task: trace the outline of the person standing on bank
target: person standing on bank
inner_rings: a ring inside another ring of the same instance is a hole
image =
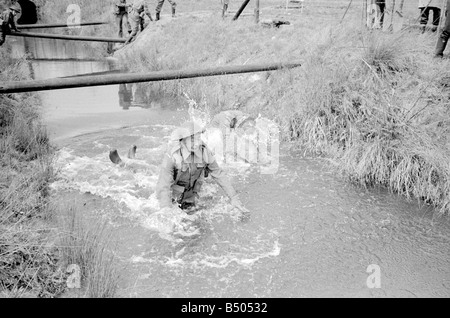
[[[440,5],[441,0],[419,0],[419,5],[418,5],[420,12],[420,21],[422,32],[425,32],[426,26],[428,22],[430,11],[433,13],[433,20],[432,22],[433,26],[432,30],[434,33],[437,29],[439,25],[440,21],[441,10]]]
[[[237,194],[224,172],[219,166],[212,153],[208,148],[201,140],[201,134],[206,130],[196,123],[191,121],[184,124],[173,132],[171,136],[172,146],[164,156],[156,188],[156,194],[159,201],[161,209],[172,207],[173,204],[177,204],[179,208],[189,211],[189,209],[195,208],[199,195],[200,190],[204,180],[205,174],[210,175],[220,186],[231,200],[231,205],[239,210],[244,214],[249,212],[241,203]]]
[[[435,51],[435,57],[442,58],[445,49],[448,41],[450,37],[450,17],[448,13],[449,8],[446,8],[445,15],[445,21],[444,26],[437,42],[436,48]]]
[[[158,0],[158,3],[156,7],[156,21],[160,20],[160,13],[165,0]],[[172,18],[176,17],[175,16],[176,8],[176,2],[173,0],[168,0],[169,4],[170,3],[172,11]]]
[[[13,3],[9,8],[3,11],[0,15],[0,47],[5,42],[6,36],[6,35],[11,33],[11,31],[19,32],[21,31],[17,29],[15,22],[15,16],[21,12],[21,8],[20,7],[17,3]]]
[[[385,0],[376,0],[375,3],[375,4],[377,7],[377,13],[379,20],[380,29],[383,29],[384,16],[386,5]]]
[[[222,18],[224,18],[228,9],[229,4],[229,0],[223,0],[222,14]]]
[[[128,35],[131,34],[131,26],[128,19],[128,8],[130,5],[126,3],[126,0],[115,0],[115,4],[114,2],[115,8],[114,13],[116,17],[116,21],[118,25],[118,35],[120,38],[123,37],[123,26],[124,22],[127,27],[128,31]]]
[[[133,41],[139,32],[139,27],[142,32],[144,28],[145,16],[146,14],[151,22],[153,20],[147,4],[145,0],[134,0],[133,4],[129,7],[128,16],[131,26],[131,33],[127,40],[126,39],[125,45]]]

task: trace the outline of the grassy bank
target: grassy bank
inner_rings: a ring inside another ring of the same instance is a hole
[[[0,94],[0,278],[0,297],[57,297],[65,294],[68,290],[67,280],[70,276],[66,269],[72,264],[79,266],[82,280],[82,287],[75,296],[102,297],[113,297],[118,280],[113,256],[109,248],[109,238],[104,225],[84,222],[79,213],[74,213],[73,207],[57,203],[49,186],[58,175],[54,168],[53,158],[55,153],[40,117],[40,102],[36,94]],[[28,69],[25,60],[12,60],[5,46],[0,52],[0,82],[27,79]]]
[[[212,114],[224,109],[240,108],[254,115],[260,114],[276,120],[281,128],[283,139],[309,152],[329,158],[335,169],[354,182],[366,186],[381,184],[396,192],[434,205],[442,213],[450,212],[450,175],[449,126],[450,120],[448,79],[449,75],[449,59],[433,60],[432,55],[437,38],[435,33],[421,33],[412,29],[393,34],[361,28],[358,12],[351,12],[343,22],[317,23],[318,16],[290,17],[293,24],[279,29],[256,26],[251,19],[243,19],[239,22],[223,21],[215,16],[207,18],[188,17],[163,25],[156,25],[141,35],[139,40],[115,54],[134,71],[205,68],[220,65],[234,65],[280,61],[303,60],[303,67],[288,71],[243,75],[235,75],[156,83],[140,84],[140,88],[146,90],[149,101],[177,96],[181,103],[188,103],[182,98],[187,95]]]

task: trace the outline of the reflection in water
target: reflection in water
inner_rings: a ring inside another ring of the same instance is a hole
[[[119,96],[119,103],[121,107],[125,110],[128,110],[131,105],[131,103],[133,99],[132,85],[130,84],[119,84],[119,88],[118,92]]]
[[[133,121],[138,122],[145,120],[145,110],[153,106],[148,103],[142,85],[130,84],[110,85],[45,91],[39,93],[43,106],[43,119],[53,140],[62,139],[82,133],[86,133],[103,129],[127,124]],[[11,42],[13,57],[20,58],[26,55],[29,59],[29,74],[34,79],[50,79],[64,77],[74,77],[82,75],[99,75],[119,71],[120,67],[115,59],[109,58],[98,60],[91,58],[100,55],[96,51],[80,42],[49,39],[27,38],[14,37]],[[124,110],[131,111],[126,117],[120,115]]]

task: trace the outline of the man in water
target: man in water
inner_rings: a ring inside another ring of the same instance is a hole
[[[207,146],[201,141],[201,134],[206,130],[196,123],[189,121],[174,131],[170,138],[169,150],[165,154],[160,169],[159,177],[156,188],[156,194],[159,201],[161,209],[170,208],[176,205],[180,208],[188,213],[195,209],[199,197],[199,193],[206,175],[210,175],[221,187],[231,200],[231,205],[241,211],[244,216],[248,216],[248,211],[241,203],[238,196],[225,173],[219,166],[214,156]],[[126,166],[126,163],[122,160],[115,149],[111,151],[109,156],[111,161],[122,166]],[[133,146],[128,153],[128,158],[135,158],[136,146]]]
[[[0,14],[0,47],[5,42],[6,36],[6,35],[11,33],[11,31],[20,32],[17,28],[15,22],[15,16],[21,12],[21,8],[20,7],[17,3],[13,3],[11,6]]]
[[[219,166],[212,153],[208,148],[201,140],[201,135],[205,129],[196,123],[189,121],[174,131],[171,136],[172,145],[169,150],[165,155],[163,160],[156,189],[156,193],[159,200],[161,208],[166,208],[176,204],[183,210],[194,208],[199,197],[199,193],[205,177],[205,173],[209,175],[220,185],[231,201],[231,205],[239,210],[244,214],[249,212],[241,203],[238,196],[224,172]]]

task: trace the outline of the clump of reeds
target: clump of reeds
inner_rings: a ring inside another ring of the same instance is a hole
[[[303,79],[298,80],[303,89],[292,89],[284,108],[295,114],[277,116],[285,124],[287,135],[307,150],[329,156],[337,169],[359,184],[366,186],[381,184],[398,193],[414,197],[434,205],[443,213],[450,212],[450,159],[448,127],[450,116],[448,109],[448,89],[442,85],[442,79],[448,77],[448,61],[431,60],[431,53],[427,47],[432,41],[417,46],[416,33],[404,33],[401,37],[397,35],[366,32],[361,34],[362,48],[349,54],[331,57],[329,52],[322,52],[327,58],[311,56],[303,71]],[[292,103],[295,97],[298,102]],[[423,40],[430,40],[423,36]]]
[[[66,269],[74,265],[80,269],[81,289],[74,292],[80,297],[99,298],[112,297],[115,295],[120,277],[119,272],[118,260],[113,251],[114,247],[111,234],[107,229],[106,224],[98,221],[93,222],[88,222],[80,217],[80,212],[72,207],[63,207],[59,214],[62,214],[60,229],[62,230],[60,242],[60,248],[61,258]]]
[[[74,223],[75,215],[65,218],[61,218],[61,212],[54,207],[50,186],[57,174],[53,164],[54,151],[40,117],[39,101],[35,94],[0,94],[0,283],[0,297],[57,297],[67,291],[67,264],[80,264],[83,270],[83,295],[90,297],[110,297],[114,295],[118,275],[114,261],[104,245],[104,228],[93,228],[84,223]],[[23,67],[25,60],[12,60],[7,51],[0,51],[0,80],[4,81],[28,79]]]

